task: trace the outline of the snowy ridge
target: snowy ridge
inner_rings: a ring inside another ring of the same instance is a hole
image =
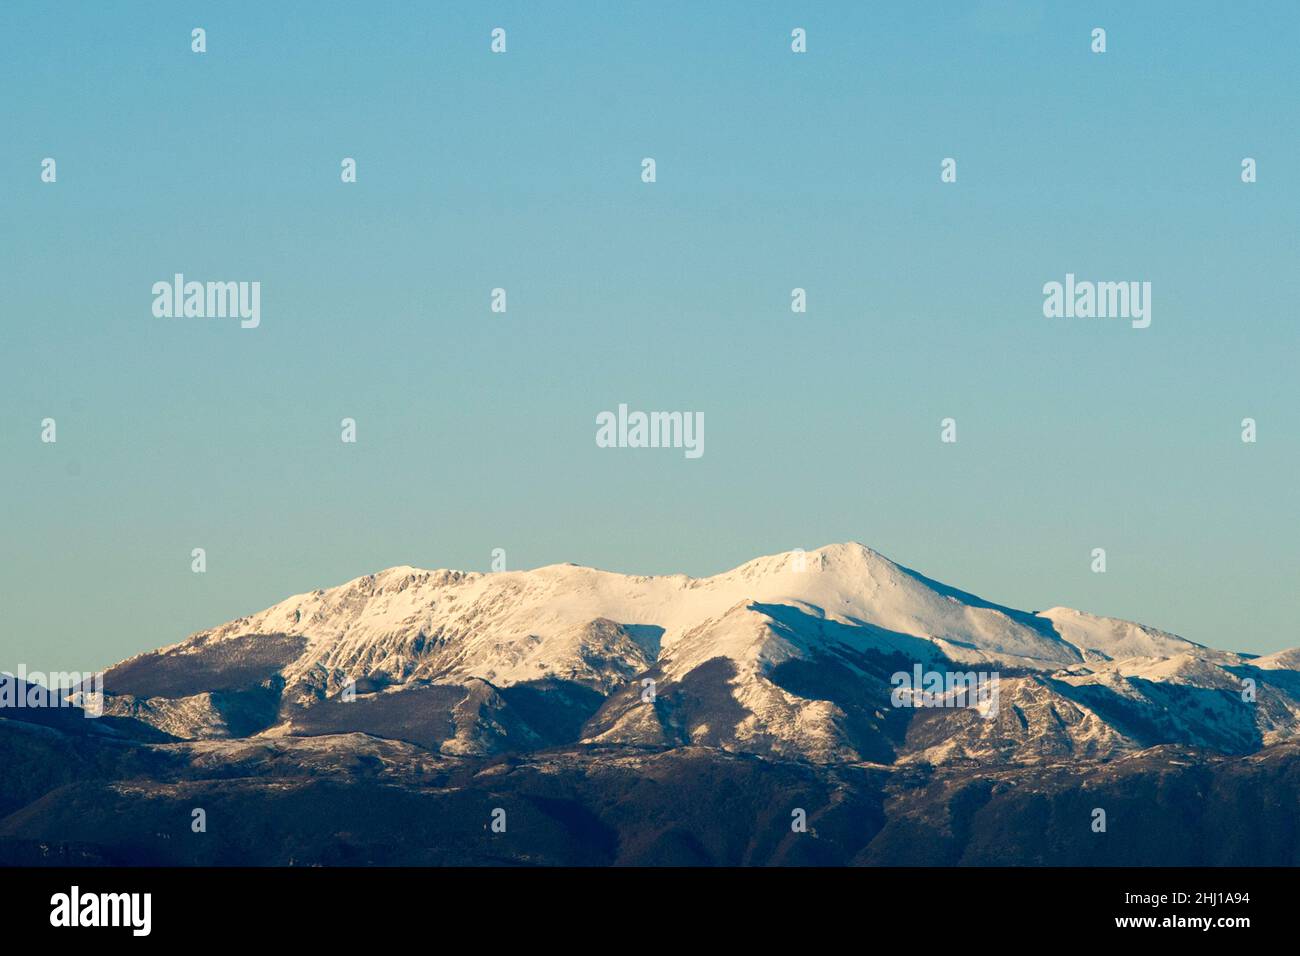
[[[568,734],[593,742],[665,747],[698,744],[827,762],[858,760],[1033,759],[1049,752],[1099,756],[1167,741],[1241,750],[1294,735],[1300,722],[1300,653],[1284,652],[1261,659],[1213,650],[1151,627],[1058,607],[1036,614],[996,605],[902,567],[859,543],[761,557],[713,577],[623,575],[569,564],[495,574],[397,567],[302,595],[121,664],[105,676],[112,707],[184,738],[364,731],[464,753],[543,746]],[[968,713],[900,711],[889,704],[889,673],[915,664],[1003,672],[1007,707],[995,722]],[[1247,676],[1259,683],[1258,707],[1235,704]],[[638,692],[653,679],[659,697],[647,708]],[[358,692],[354,710],[335,707],[349,686]]]

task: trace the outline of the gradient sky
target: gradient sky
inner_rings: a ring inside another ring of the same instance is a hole
[[[1214,646],[1262,653],[1298,644],[1300,213],[1296,3],[1052,3],[309,3],[8,3],[0,7],[0,669],[92,669],[310,590],[393,565],[485,569],[499,546],[513,569],[567,561],[638,573],[716,573],[759,554],[854,539],[943,582],[1025,610],[1067,605],[1150,624]],[[595,415],[623,401],[638,409],[704,411],[705,455],[595,447]],[[1043,318],[1041,287],[1065,276],[1153,282],[1153,324]],[[263,323],[152,317],[150,286],[178,271],[196,280],[260,280]],[[488,311],[492,287],[508,288],[508,315]],[[489,54],[492,27],[508,29],[509,53]],[[359,182],[339,183],[341,157],[358,159]],[[789,52],[792,27],[808,29],[808,54]],[[358,419],[358,444],[339,442],[342,417]],[[1240,183],[1242,157],[1258,159],[1259,183]],[[939,183],[939,162],[958,158],[958,183]],[[808,289],[808,314],[790,313],[792,287]],[[208,53],[190,53],[191,27],[207,28]],[[1108,53],[1089,52],[1092,27],[1108,29]],[[958,444],[939,443],[944,416],[957,418]],[[1240,442],[1244,416],[1259,420],[1258,444]],[[208,573],[190,573],[191,548],[207,549]],[[1091,548],[1107,548],[1108,573],[1090,572]],[[38,441],[45,416],[58,420],[57,445]],[[39,182],[43,157],[57,158],[58,183]],[[643,156],[657,159],[658,183],[639,181]]]

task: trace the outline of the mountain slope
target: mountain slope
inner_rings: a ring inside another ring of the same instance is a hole
[[[689,744],[823,763],[974,760],[1019,763],[1067,753],[1096,759],[1169,742],[1239,753],[1294,736],[1300,728],[1300,680],[1296,654],[1258,658],[1212,650],[1152,628],[1059,607],[1037,614],[996,605],[897,565],[869,548],[851,543],[763,557],[713,577],[623,575],[568,565],[493,574],[399,567],[305,594],[123,663],[105,673],[106,713],[135,718],[181,739],[364,732],[452,754],[525,751],[580,742],[664,749]],[[893,674],[925,672],[987,674],[1000,693],[991,713],[960,707],[895,707]]]

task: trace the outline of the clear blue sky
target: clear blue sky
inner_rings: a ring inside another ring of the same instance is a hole
[[[568,560],[633,573],[715,573],[758,554],[855,538],[937,579],[1026,610],[1062,604],[1149,623],[1219,647],[1264,652],[1298,644],[1300,190],[1297,186],[1300,8],[1290,3],[454,3],[69,3],[8,2],[0,6],[0,602],[0,669],[94,668],[309,590],[396,564],[486,569],[497,546],[514,569]],[[262,282],[262,325],[152,317],[150,285],[172,275]],[[1153,282],[1153,326],[1042,317],[1042,285],[1065,276]],[[705,455],[595,447],[595,415],[618,406],[705,412]],[[508,288],[509,313],[488,312],[494,286]],[[508,30],[508,54],[488,52],[494,26]],[[358,159],[359,182],[339,182],[342,157]],[[339,442],[342,417],[358,420],[358,444]],[[1240,183],[1242,157],[1258,159],[1259,182]],[[939,162],[958,159],[958,183],[939,183]],[[789,52],[794,26],[808,29],[808,54]],[[794,286],[808,289],[808,314],[789,312]],[[1239,441],[1244,416],[1259,420],[1258,444]],[[1089,52],[1092,27],[1107,28],[1108,53]],[[958,420],[957,445],[939,443],[944,416]],[[207,548],[208,573],[190,573],[191,548]],[[58,444],[40,444],[39,422],[57,419]],[[1108,573],[1089,571],[1091,548],[1107,548]],[[208,53],[190,53],[192,27],[207,29]],[[642,157],[657,159],[658,183],[640,182]],[[58,183],[39,182],[45,156],[57,158]]]

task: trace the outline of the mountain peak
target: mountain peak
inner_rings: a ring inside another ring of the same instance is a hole
[[[806,571],[824,571],[856,573],[874,566],[899,567],[886,557],[862,544],[850,541],[830,544],[810,550],[796,549],[757,557],[715,577],[725,577],[729,575],[741,575],[751,578],[770,574],[799,573]]]
[[[177,736],[237,736],[262,720],[269,735],[365,731],[417,743],[435,740],[445,753],[491,752],[565,737],[653,746],[689,743],[828,761],[889,758],[903,743],[890,737],[888,674],[912,666],[1010,674],[1007,699],[1045,725],[1066,714],[1060,747],[1128,747],[1135,739],[1101,717],[1148,699],[1152,683],[1223,691],[1248,659],[1207,649],[1161,630],[1058,606],[1037,614],[992,603],[907,569],[861,543],[852,541],[762,556],[708,577],[639,576],[568,564],[497,573],[394,566],[331,588],[307,592],[113,668],[104,677],[111,706]],[[981,753],[1026,730],[979,723],[963,735],[918,736],[925,760]],[[1123,728],[1171,726],[1145,711],[1127,714]],[[1244,741],[1250,729],[1217,727],[1205,739]],[[1280,717],[1258,733],[1284,736],[1299,729]],[[1270,714],[1300,713],[1300,703],[1284,695]],[[641,707],[645,680],[657,686],[656,708]],[[1288,681],[1292,657],[1267,661]],[[356,690],[355,705],[341,705],[347,687]]]

